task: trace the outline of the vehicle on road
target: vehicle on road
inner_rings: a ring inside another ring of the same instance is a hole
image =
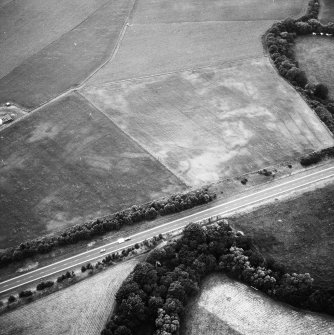
[[[107,250],[103,249],[102,249],[101,248],[100,253],[103,253]]]
[[[116,241],[120,244],[122,243],[126,241],[125,240],[124,238],[120,238]]]

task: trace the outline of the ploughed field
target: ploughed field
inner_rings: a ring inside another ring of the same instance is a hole
[[[327,288],[334,289],[334,224],[333,220],[334,214],[334,183],[307,193],[294,199],[283,201],[277,203],[266,205],[256,210],[246,214],[241,214],[230,220],[234,227],[243,231],[249,236],[253,237],[257,246],[259,246],[261,252],[267,257],[271,257],[276,261],[286,267],[288,272],[309,273],[315,280],[314,284]]]
[[[306,74],[309,80],[315,83],[322,83],[328,86],[330,99],[334,99],[334,38],[325,36],[301,36],[296,41],[295,53],[300,67]],[[333,22],[334,20],[334,14],[333,16]]]
[[[241,61],[229,66],[212,67],[128,81],[119,82],[83,88],[82,92],[93,104],[103,111],[126,133],[160,161],[171,171],[188,185],[197,186],[263,168],[274,163],[291,159],[306,152],[318,149],[333,144],[332,137],[315,115],[293,89],[284,81],[279,78],[266,59]]]
[[[137,263],[137,260],[132,260],[114,266],[79,283],[57,292],[10,312],[0,316],[0,335],[16,335],[20,334],[29,335],[53,335],[66,334],[99,335],[114,305],[116,293],[122,283],[132,270]]]
[[[246,285],[229,278],[221,273],[207,277],[202,286],[201,294],[191,303],[185,317],[185,324],[181,333],[183,335],[199,335],[203,334],[208,335],[224,334],[235,335],[265,335],[269,334],[276,335],[294,334],[295,335],[328,335],[333,333],[334,329],[334,319],[328,316],[297,309],[285,304],[278,302]]]
[[[65,1],[37,0],[15,1],[0,0],[0,104],[10,101],[27,112],[42,107],[0,132],[0,208],[0,249],[78,223],[90,218],[114,212],[129,205],[146,202],[175,192],[261,168],[334,143],[323,126],[295,92],[278,77],[264,57],[260,37],[273,22],[289,16],[299,16],[305,8],[305,0],[267,0],[211,1],[209,7],[206,0],[99,0]]]

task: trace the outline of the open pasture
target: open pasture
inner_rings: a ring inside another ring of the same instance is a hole
[[[218,334],[241,335],[265,335],[269,334],[274,335],[284,335],[288,334],[301,335],[328,335],[333,333],[334,329],[334,321],[331,317],[294,308],[288,305],[273,300],[269,297],[239,282],[233,280],[222,274],[210,275],[204,282],[200,295],[192,303],[186,315],[182,335],[214,335]]]
[[[292,159],[306,152],[332,145],[333,139],[327,130],[296,92],[284,81],[279,79],[267,60],[263,58],[257,60],[241,62],[227,67],[212,67],[166,75],[108,84],[96,87],[85,87],[82,92],[85,96],[108,115],[124,132],[128,134],[159,160],[171,171],[187,184],[194,186],[218,181],[219,179],[240,175],[244,173],[257,170],[282,161]]]
[[[305,0],[240,0],[236,1],[224,0],[211,0],[209,6],[207,0],[138,0],[133,21],[135,24],[142,23],[159,23],[182,22],[220,21],[244,21],[267,20],[281,20],[287,17],[293,17],[300,16],[305,4]]]
[[[329,22],[334,22],[334,2],[331,0],[320,0],[320,9],[319,18],[322,23],[326,24]]]
[[[83,21],[74,27],[68,27],[59,38],[52,42],[46,38],[51,34],[47,33],[45,39],[42,39],[39,46],[33,44],[32,48],[41,48],[43,43],[45,47],[28,57],[15,61],[17,66],[0,80],[0,103],[12,101],[28,109],[34,108],[46,102],[83,81],[105,61],[110,57],[116,45],[127,16],[133,4],[133,0],[116,1],[98,1],[101,5],[94,11],[85,19],[82,14],[76,21]],[[61,8],[65,12],[75,12],[75,9],[69,9],[65,6],[61,7],[58,1],[53,1],[54,6]],[[33,40],[38,37],[34,25],[27,33]],[[36,15],[38,24],[44,14],[33,11],[30,15]],[[73,3],[73,7],[80,7],[79,1],[60,1],[68,3]],[[21,41],[17,49],[27,45],[27,41]],[[30,22],[29,13],[25,13],[24,19]],[[11,49],[10,54],[22,53],[20,51]],[[42,0],[38,2],[44,4],[41,8],[47,7],[46,11],[50,10]],[[19,34],[13,31],[13,40]],[[25,52],[22,57],[26,57],[30,51]],[[9,54],[5,53],[4,58],[8,58]],[[12,15],[7,14],[10,20]],[[44,24],[48,24],[47,19]],[[61,19],[59,25],[61,26]]]
[[[294,199],[284,201],[273,204],[266,205],[252,212],[240,215],[230,220],[231,224],[237,228],[245,232],[248,236],[252,236],[264,255],[274,258],[277,262],[286,266],[289,271],[294,272],[310,273],[315,280],[315,284],[328,288],[334,289],[334,224],[333,220],[334,214],[334,185],[333,183],[323,188],[318,189],[304,194]]]
[[[10,1],[2,0],[0,3],[0,47],[1,51],[0,56],[0,78],[7,74],[26,59],[56,40],[79,24],[100,6],[107,2],[106,0],[75,0],[71,1],[63,0],[56,1],[50,0],[36,0]]]
[[[79,283],[45,297],[4,315],[0,316],[0,335],[57,335],[62,334],[99,335],[113,307],[115,299],[115,295],[122,282],[129,274],[137,263],[137,260],[132,260],[117,265]]]
[[[41,109],[22,121],[20,121],[1,132],[0,143],[0,208],[5,210],[0,210],[0,248],[9,247],[31,238],[54,232],[61,228],[73,225],[87,219],[111,213],[137,203],[143,203],[183,189],[184,185],[148,153],[130,139],[104,115],[92,107],[79,95],[71,94],[47,107]]]
[[[334,100],[334,38],[325,36],[301,36],[296,40],[295,49],[296,59],[298,60],[299,66],[306,74],[308,79],[312,82],[325,84],[329,90],[329,96]]]

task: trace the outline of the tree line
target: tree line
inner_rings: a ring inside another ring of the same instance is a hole
[[[323,34],[334,35],[334,23],[329,23],[325,26],[318,21],[319,8],[319,4],[317,0],[310,0],[308,7],[307,14],[296,20],[289,18],[281,22],[274,23],[264,36],[264,43],[274,64],[281,76],[288,80],[304,98],[311,108],[315,111],[318,116],[334,134],[334,102],[328,98],[328,88],[322,83],[309,82],[304,71],[300,70],[299,66],[294,54],[294,50],[295,40],[298,35],[305,35],[314,33],[319,34]]]
[[[192,192],[175,194],[169,197],[158,200],[152,201],[143,205],[136,205],[126,209],[107,216],[72,226],[54,236],[47,236],[24,242],[17,246],[0,251],[0,267],[8,264],[14,261],[17,261],[39,254],[47,253],[56,247],[77,243],[79,241],[88,240],[95,236],[103,234],[110,231],[117,230],[126,225],[132,225],[147,220],[152,220],[159,216],[162,216],[183,211],[212,201],[216,195],[209,192],[207,188],[203,188]]]
[[[308,308],[317,311],[326,312],[334,315],[334,292],[322,290],[313,286],[313,280],[309,274],[286,273],[284,266],[277,264],[272,260],[267,261],[259,252],[251,239],[238,232],[233,231],[227,222],[223,221],[206,227],[192,223],[185,228],[183,235],[179,240],[171,242],[162,248],[152,250],[146,260],[136,265],[133,271],[122,284],[116,295],[116,308],[100,334],[105,335],[140,335],[145,334],[166,335],[179,334],[180,325],[184,317],[185,308],[189,299],[198,293],[200,285],[204,277],[213,272],[222,271],[257,288],[269,295],[298,307]]]

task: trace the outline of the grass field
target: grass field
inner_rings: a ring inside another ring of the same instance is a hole
[[[183,335],[214,335],[218,334],[239,335],[265,335],[269,334],[274,335],[284,335],[288,334],[299,335],[328,335],[333,334],[334,328],[334,319],[327,316],[296,309],[273,300],[260,292],[229,278],[224,275],[211,275],[206,279],[199,297],[190,304],[186,317],[185,327],[181,333]]]
[[[113,267],[79,283],[57,292],[6,314],[0,316],[0,335],[57,335],[62,334],[99,335],[110,314],[114,303],[114,296],[122,282],[128,275],[136,264],[137,260],[132,260]]]
[[[7,74],[26,59],[56,40],[79,24],[84,20],[107,0],[75,0],[71,1],[63,0],[56,1],[48,0],[26,0],[24,1],[0,1],[0,47],[1,51],[0,56],[0,78]]]
[[[315,36],[304,36],[302,37],[298,37],[295,48],[295,53],[301,69],[305,71],[308,79],[314,82],[319,82],[325,84],[328,88],[330,97],[334,100],[334,38]]]
[[[299,16],[305,4],[305,0],[296,0],[292,1],[286,0],[240,0],[236,1],[222,0],[216,0],[210,1],[210,6],[208,6],[206,1],[200,0],[139,0],[137,4],[134,19],[134,24],[143,23],[158,23],[183,22],[220,21],[238,21],[273,20],[279,20],[284,19],[289,16],[292,17]]]
[[[331,0],[320,0],[320,5],[321,5],[320,9],[319,18],[321,22],[326,24],[329,22],[334,22],[334,2]]]
[[[7,101],[12,101],[27,108],[33,108],[55,97],[86,79],[101,64],[108,59],[116,45],[126,18],[133,4],[133,0],[114,1],[99,1],[99,5],[105,3],[80,24],[64,33],[61,37],[26,59],[19,59],[16,67],[0,80],[0,103]],[[64,15],[58,13],[67,23],[74,14],[65,14],[69,9],[69,12],[76,12],[66,3],[71,3],[73,8],[82,7],[77,5],[80,1],[71,2],[62,0],[60,5],[59,1],[53,2],[55,7],[65,12]],[[30,25],[31,15],[36,15],[36,21],[40,24],[44,23],[43,13],[25,12],[23,17]],[[32,26],[32,33],[26,32],[33,39],[38,38],[37,33],[38,27]],[[49,11],[48,4],[40,0],[36,6],[40,7],[43,2],[42,8],[46,7],[46,11]],[[23,34],[13,31],[13,39]],[[25,39],[17,48],[28,45]],[[62,19],[56,19],[57,24],[61,27]],[[11,54],[16,54],[16,50],[10,50]],[[5,14],[10,20],[13,15]],[[42,39],[41,43],[51,42]],[[9,58],[8,54],[4,54],[5,59]],[[77,20],[83,20],[82,15]],[[47,33],[45,39],[51,34]],[[18,54],[22,52],[17,49]],[[71,16],[66,19],[66,15]],[[1,8],[0,12],[5,11]]]
[[[263,253],[267,256],[271,256],[280,263],[285,265],[290,271],[305,272],[309,272],[314,279],[316,284],[325,287],[332,287],[334,290],[334,224],[333,220],[334,214],[334,184],[330,184],[323,188],[315,190],[311,192],[305,193],[297,198],[264,206],[252,212],[236,217],[230,221],[232,225],[253,237]]]
[[[162,162],[165,166],[186,183],[195,186],[252,171],[298,156],[305,152],[331,145],[333,141],[331,136],[304,102],[286,83],[278,78],[268,61],[264,59],[240,62],[228,67],[215,67],[110,84],[97,87],[86,87],[83,91],[86,97],[107,113],[116,124]]]
[[[6,208],[0,212],[0,248],[4,248],[30,238],[54,232],[63,227],[72,225],[89,218],[111,213],[136,203],[142,203],[180,190],[185,186],[156,160],[130,139],[104,115],[87,104],[83,98],[75,94],[71,94],[8,128],[1,133],[0,144],[0,208]]]

